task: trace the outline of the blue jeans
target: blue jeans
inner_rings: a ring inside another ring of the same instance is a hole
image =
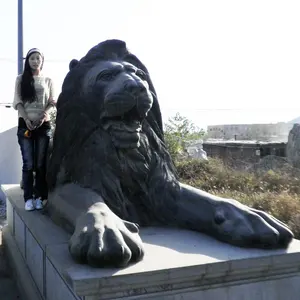
[[[50,129],[41,127],[31,132],[31,137],[25,137],[25,131],[28,129],[22,128],[18,128],[17,136],[21,151],[23,163],[22,172],[23,187],[24,193],[24,198],[25,202],[29,199],[41,197],[42,200],[47,199],[48,191],[46,180],[46,173],[47,155],[50,138]],[[34,183],[33,174],[34,170],[36,174],[35,179],[35,185]]]

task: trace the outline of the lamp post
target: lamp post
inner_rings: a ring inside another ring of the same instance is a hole
[[[18,74],[21,74],[23,71],[23,0],[18,0]]]

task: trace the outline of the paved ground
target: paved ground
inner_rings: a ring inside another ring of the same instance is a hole
[[[6,223],[5,207],[5,203],[1,202],[1,198],[0,200],[0,299],[3,300],[23,300],[20,295],[15,283],[12,277],[11,270],[10,270],[8,265],[7,264],[7,260],[4,253],[3,249],[2,238],[2,229],[3,227]]]

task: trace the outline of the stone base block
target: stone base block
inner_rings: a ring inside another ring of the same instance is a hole
[[[65,300],[107,300],[111,299],[184,300],[269,300],[280,299],[298,300],[300,293],[300,241],[294,240],[286,250],[271,250],[243,249],[221,243],[209,237],[199,233],[183,230],[160,228],[147,228],[141,230],[141,235],[145,245],[146,254],[144,260],[122,269],[97,269],[75,263],[71,258],[68,251],[68,241],[70,236],[39,211],[26,212],[23,207],[22,192],[18,185],[2,185],[10,212],[8,214],[8,224],[4,231],[4,241],[11,263],[15,270],[16,277],[21,287],[28,299]]]

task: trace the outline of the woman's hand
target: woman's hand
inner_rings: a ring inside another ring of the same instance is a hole
[[[39,117],[41,118],[33,122],[33,124],[34,128],[37,128],[41,126],[49,117],[48,113],[44,111],[41,117]]]
[[[25,119],[26,127],[31,131],[35,129],[34,123],[33,125],[32,122],[27,118]]]

